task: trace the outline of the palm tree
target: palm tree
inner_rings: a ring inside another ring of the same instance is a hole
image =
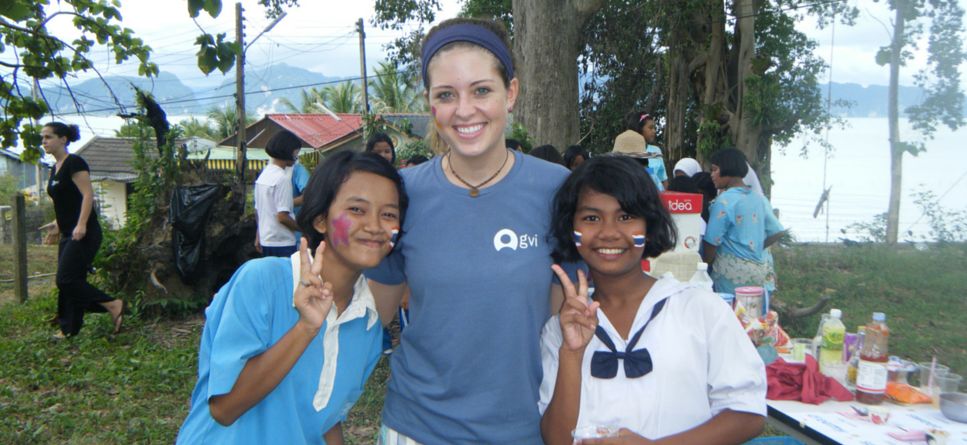
[[[185,137],[196,137],[214,140],[220,140],[216,134],[216,130],[207,119],[203,121],[191,116],[189,119],[180,121],[178,124],[182,129]]]
[[[214,136],[219,140],[224,139],[236,133],[238,120],[236,107],[228,106],[224,108],[214,107],[209,109],[208,113],[208,117],[213,123]],[[246,111],[246,126],[256,120],[256,114]]]
[[[335,113],[361,113],[363,109],[361,102],[361,96],[360,87],[355,83],[347,81],[334,86],[326,86],[323,91],[328,99],[325,103],[326,107],[331,111]]]
[[[372,111],[376,113],[425,113],[426,104],[414,86],[413,76],[398,72],[392,64],[380,61],[375,71],[376,77],[369,82],[369,88],[372,99]]]
[[[301,106],[297,107],[287,98],[284,97],[280,99],[280,103],[294,113],[300,113],[304,114],[313,113],[323,113],[324,111],[318,104],[326,104],[328,97],[328,89],[317,90],[314,86],[308,90],[304,89],[301,90]]]

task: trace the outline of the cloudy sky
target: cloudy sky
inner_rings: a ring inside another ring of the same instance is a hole
[[[282,62],[332,76],[359,76],[358,35],[354,32],[356,19],[363,18],[367,29],[367,65],[371,68],[376,62],[385,58],[383,46],[397,36],[397,32],[372,29],[369,22],[373,14],[373,0],[302,0],[278,26],[258,39],[247,52],[248,69],[259,68]],[[152,60],[159,64],[161,70],[177,74],[183,82],[196,89],[214,88],[224,79],[217,71],[206,77],[196,67],[194,40],[200,31],[187,15],[187,2],[183,0],[122,0],[123,26],[131,28],[153,48]],[[876,84],[885,85],[888,81],[888,69],[874,64],[875,52],[889,41],[890,12],[884,1],[858,0],[844,0],[859,7],[862,13],[854,27],[836,25],[834,41],[832,28],[819,30],[809,18],[801,23],[798,28],[820,43],[816,53],[826,60],[833,60],[832,79],[837,82],[852,82],[864,85]],[[211,33],[227,32],[230,39],[234,37],[234,2],[226,2],[222,14],[214,20],[203,11],[197,25]],[[256,0],[244,0],[247,40],[251,41],[269,22]],[[136,64],[112,65],[106,50],[101,49],[92,56],[103,74],[136,75]],[[73,31],[68,17],[57,17],[48,26],[56,35],[68,35]],[[926,62],[922,49],[916,61],[902,72],[901,84],[912,85],[912,75]],[[437,18],[443,19],[453,17],[459,10],[459,0],[441,0],[444,9]],[[59,5],[54,1],[50,8],[56,9]]]

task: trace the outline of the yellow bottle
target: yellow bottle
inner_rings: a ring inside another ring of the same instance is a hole
[[[827,363],[836,364],[842,363],[843,348],[845,333],[845,325],[841,322],[842,311],[838,309],[832,309],[830,312],[830,318],[823,324],[822,333],[822,341],[819,360],[821,372]]]

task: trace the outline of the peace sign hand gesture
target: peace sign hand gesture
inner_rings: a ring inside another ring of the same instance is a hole
[[[300,314],[299,322],[314,332],[318,332],[324,323],[331,308],[333,300],[332,293],[332,287],[330,283],[323,283],[320,277],[324,261],[323,256],[325,249],[325,241],[320,243],[311,262],[308,250],[308,242],[305,238],[301,238],[299,247],[300,255],[300,279],[293,297],[293,303]]]
[[[583,271],[578,269],[578,287],[576,288],[562,268],[556,264],[551,266],[561,282],[565,293],[565,300],[560,315],[560,326],[563,339],[562,349],[573,352],[582,352],[589,343],[598,324],[597,311],[600,304],[594,301],[590,305],[586,304],[588,292],[587,280]]]

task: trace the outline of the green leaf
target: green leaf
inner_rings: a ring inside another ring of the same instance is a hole
[[[4,4],[0,5],[0,16],[8,17],[15,22],[23,21],[33,16],[34,15],[28,5],[28,3],[17,1],[8,1],[3,2]]]
[[[222,4],[221,0],[204,0],[204,8],[209,14],[213,18],[217,18],[222,10]]]
[[[885,46],[880,48],[876,55],[876,63],[881,66],[884,66],[890,63],[892,52],[892,48],[888,46]]]
[[[216,67],[218,62],[216,58],[216,49],[210,46],[205,46],[197,53],[198,61],[198,67],[206,75],[210,74]]]
[[[205,5],[205,0],[188,0],[188,11],[191,18],[197,18],[201,9],[203,9]]]

